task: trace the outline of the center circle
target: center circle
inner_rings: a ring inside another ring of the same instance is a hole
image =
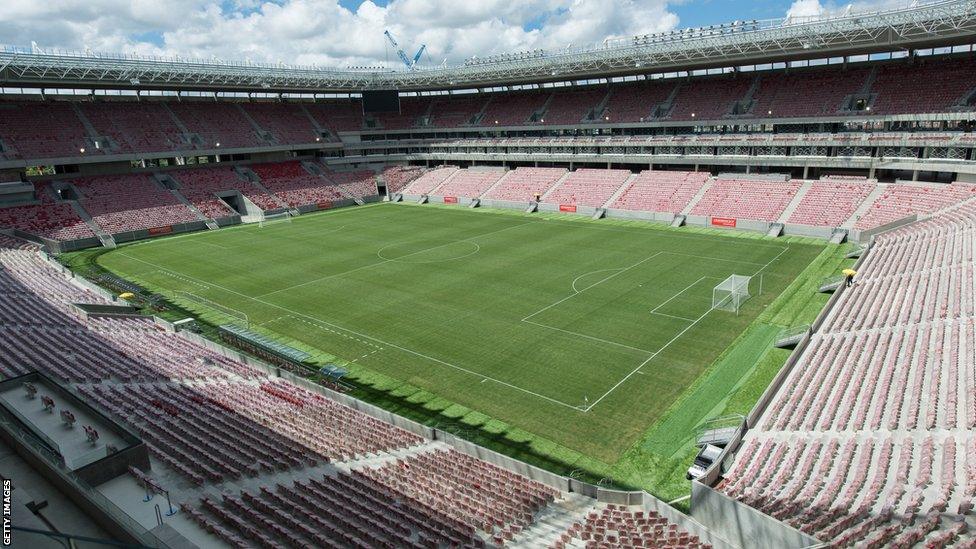
[[[452,261],[465,258],[480,252],[480,246],[474,242],[462,240],[442,240],[432,239],[426,240],[388,244],[377,251],[377,256],[384,260],[395,262],[414,264],[422,264]]]

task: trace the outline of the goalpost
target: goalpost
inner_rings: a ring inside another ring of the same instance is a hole
[[[738,313],[741,306],[745,301],[751,297],[749,287],[752,276],[738,275],[733,274],[714,287],[713,294],[712,309],[715,309]]]
[[[280,223],[291,223],[292,216],[288,211],[272,214],[264,214],[258,223],[262,228],[268,225]]]

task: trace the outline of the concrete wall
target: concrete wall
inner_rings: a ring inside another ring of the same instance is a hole
[[[824,239],[826,240],[830,239],[833,233],[834,229],[833,227],[821,227],[797,224],[784,224],[783,236],[799,236]]]
[[[849,237],[850,240],[862,243],[868,242],[873,236],[916,222],[919,217],[915,214],[914,214],[878,227],[866,230],[852,230]]]
[[[818,540],[748,506],[738,502],[707,486],[698,482],[692,482],[692,518],[709,529],[712,534],[719,536],[735,546],[745,548],[776,548],[786,549],[810,547],[820,545]]]
[[[606,211],[606,218],[612,218],[642,220],[669,224],[673,221],[675,216],[671,213],[655,212],[638,211],[618,209],[612,209],[608,208]]]

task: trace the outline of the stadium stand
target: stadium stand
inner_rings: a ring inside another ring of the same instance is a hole
[[[328,170],[325,174],[326,179],[333,181],[342,196],[349,198],[363,198],[369,196],[374,196],[377,194],[376,175],[373,171],[366,170],[340,171]]]
[[[544,113],[544,120],[546,125],[555,125],[578,124],[584,121],[584,117],[596,109],[609,92],[606,88],[599,87],[594,89],[554,92]],[[595,113],[596,117],[602,113]]]
[[[621,85],[611,88],[611,92],[604,115],[611,122],[638,122],[655,118],[654,108],[666,102],[678,84],[670,82],[646,82]]]
[[[435,99],[430,109],[431,126],[441,128],[457,127],[471,124],[475,116],[479,114],[489,101],[484,96],[468,97],[459,96],[449,99]]]
[[[62,202],[56,202],[49,185],[38,183],[35,186],[35,196],[39,203],[35,204],[0,208],[0,227],[6,227],[20,230],[25,232],[54,240],[65,241],[92,237],[95,235],[69,204]]]
[[[682,211],[690,202],[710,176],[704,172],[658,171],[643,171],[628,183],[623,191],[609,207],[613,208],[640,211],[677,213]]]
[[[180,192],[188,199],[208,218],[216,219],[237,214],[214,193],[230,191],[238,191],[262,210],[270,210],[279,207],[273,199],[262,192],[256,187],[238,177],[231,168],[219,167],[213,168],[180,169],[169,173],[180,183]]]
[[[724,179],[718,178],[691,211],[693,215],[729,217],[756,220],[777,221],[800,187],[798,182],[780,182],[757,180]]]
[[[584,168],[573,171],[566,177],[550,192],[544,197],[544,202],[556,204],[567,204],[600,207],[610,199],[613,195],[627,180],[631,175],[630,170],[614,170],[588,169]]]
[[[486,193],[485,198],[497,200],[524,202],[535,199],[536,195],[543,195],[564,176],[570,172],[562,168],[527,168],[519,167],[506,176],[503,182]]]
[[[915,214],[929,214],[972,197],[976,191],[976,186],[957,183],[950,185],[905,183],[888,185],[883,194],[872,204],[870,209],[856,221],[855,228],[862,229],[877,227]]]
[[[0,234],[0,341],[9,352],[0,354],[0,374],[11,377],[36,368],[70,384],[85,400],[133,426],[149,446],[153,473],[130,469],[128,477],[139,486],[181,485],[183,517],[200,528],[190,531],[178,521],[170,523],[202,545],[319,546],[500,546],[511,542],[533,525],[543,511],[569,496],[554,488],[414,434],[194,343],[180,334],[165,332],[150,318],[82,318],[72,313],[71,303],[108,303],[105,297],[77,285],[38,253],[39,247]],[[594,517],[545,542],[558,547],[569,546],[568,540],[627,535],[637,546],[704,547],[695,537],[652,513],[605,506],[601,512],[605,519]],[[597,502],[583,498],[588,510]]]
[[[203,141],[203,148],[225,148],[254,147],[268,144],[259,138],[257,132],[245,116],[239,104],[222,102],[174,102],[167,105],[189,131],[198,135]]]
[[[382,177],[386,184],[388,193],[398,193],[405,189],[412,181],[425,173],[425,169],[421,167],[411,166],[391,166],[384,168],[382,173]]]
[[[481,121],[481,125],[487,126],[496,125],[526,125],[530,123],[530,117],[543,108],[550,94],[538,92],[516,92],[492,97],[484,111],[484,116]]]
[[[496,169],[466,169],[459,171],[457,175],[452,178],[437,190],[435,194],[446,196],[475,198],[478,197],[505,175],[507,171]]]
[[[186,141],[182,132],[172,119],[171,115],[162,104],[147,102],[82,102],[78,104],[82,113],[95,129],[99,135],[111,138],[118,148],[110,152],[119,153],[170,151],[192,148]]]
[[[309,117],[297,106],[283,103],[240,103],[243,109],[262,129],[271,133],[275,137],[277,144],[307,144],[316,142],[319,136]]]
[[[95,154],[87,145],[87,131],[69,102],[45,101],[47,102],[0,102],[0,136],[9,148],[4,154],[9,158],[45,158],[77,156],[82,148],[89,154]]]
[[[362,107],[360,102],[337,102],[304,104],[303,106],[320,127],[327,129],[335,136],[336,132],[349,131],[358,131],[363,129],[363,122]]]
[[[857,283],[842,295],[746,440],[720,487],[727,494],[834,545],[943,547],[966,531],[976,494],[976,436],[976,375],[973,368],[974,331],[972,234],[976,224],[976,209],[970,201],[923,222],[880,235],[858,271]]]
[[[875,184],[864,181],[841,181],[829,180],[810,182],[810,187],[788,219],[789,223],[819,226],[839,227],[850,218],[875,187]]]
[[[323,177],[311,174],[297,161],[276,163],[256,164],[248,167],[259,176],[262,185],[290,206],[295,207],[312,204],[316,204],[340,200],[342,196],[336,186],[331,184]]]
[[[950,111],[957,105],[964,106],[967,97],[976,85],[976,68],[970,60],[930,60],[914,65],[907,64],[903,62],[879,66],[877,77],[871,89],[878,94],[871,105],[871,112],[878,114],[929,113]]]
[[[458,172],[458,168],[454,166],[444,166],[425,173],[413,181],[402,190],[407,194],[419,194],[421,195],[430,193],[440,186],[449,178]]]
[[[703,548],[709,546],[700,542],[698,538],[680,530],[656,513],[635,507],[608,504],[589,512],[584,520],[577,521],[550,546],[551,549],[563,549],[577,546],[594,547],[676,547]]]
[[[71,181],[80,194],[82,207],[89,213],[100,228],[111,234],[192,222],[198,220],[194,213],[169,192],[156,186],[148,175],[122,175],[118,176],[104,176],[76,179]]]
[[[681,85],[675,98],[673,107],[668,116],[672,120],[701,120],[720,119],[732,114],[733,106],[736,101],[743,100],[754,82],[754,78],[742,77],[731,78],[723,76],[715,78],[705,79],[685,85]]]
[[[752,108],[752,114],[756,116],[795,117],[811,117],[838,114],[845,106],[843,100],[861,90],[870,72],[870,69],[854,69],[846,71],[829,70],[807,71],[790,74],[782,73],[778,74],[762,75],[754,98],[755,102]]]

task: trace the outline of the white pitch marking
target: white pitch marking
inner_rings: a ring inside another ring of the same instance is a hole
[[[579,410],[578,406],[569,404],[547,396],[525,389],[504,381],[489,377],[479,373],[395,344],[330,323],[318,318],[298,312],[280,305],[238,292],[216,284],[211,284],[215,287],[235,295],[302,317],[309,319],[381,344],[437,363],[471,375],[489,379],[496,383],[570,409]],[[120,252],[121,255],[160,269],[165,268],[157,264]]]
[[[498,230],[473,236],[466,239],[457,240],[408,254],[395,259],[386,259],[342,272],[317,278],[277,290],[261,294],[256,297],[261,298],[279,293],[284,292],[333,278],[339,277],[359,271],[399,260],[408,257],[441,248],[459,242],[466,242],[474,239],[499,233],[529,224],[534,222],[528,222],[517,225],[509,226],[505,228]],[[477,250],[480,251],[480,245]]]

